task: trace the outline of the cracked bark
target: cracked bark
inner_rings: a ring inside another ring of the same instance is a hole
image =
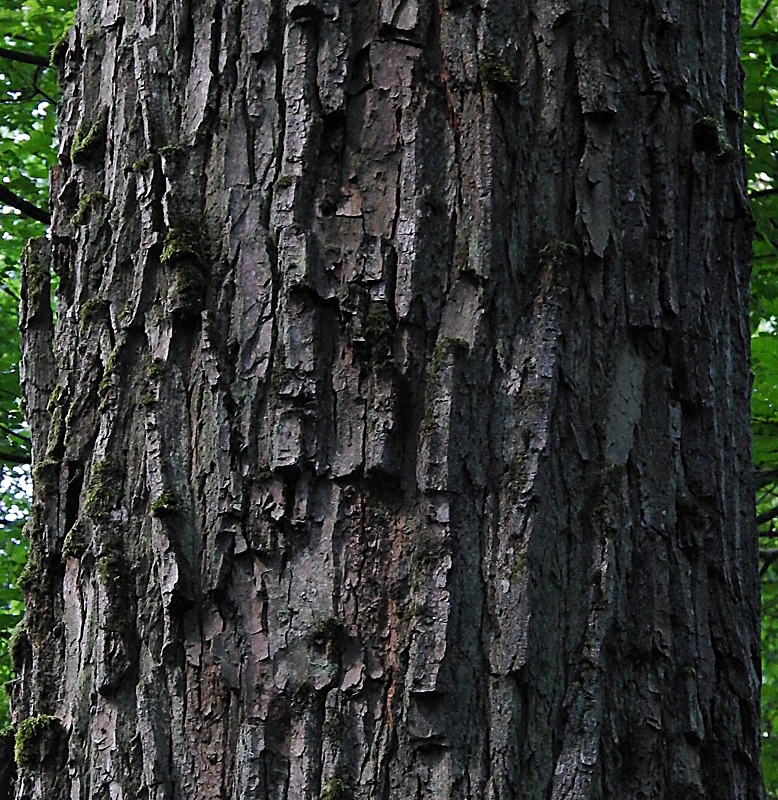
[[[27,615],[14,647],[13,720],[52,714],[62,722],[28,746],[14,792],[21,798],[407,798],[750,798],[759,797],[757,567],[750,466],[747,298],[749,223],[740,153],[737,3],[660,4],[411,0],[202,0],[82,0],[64,59],[60,165],[53,175],[53,238],[27,257],[60,275],[54,339],[42,280],[28,282],[24,365],[36,468]]]

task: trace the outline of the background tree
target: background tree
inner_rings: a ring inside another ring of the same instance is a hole
[[[515,796],[517,792],[583,797],[673,794],[721,797],[757,795],[755,556],[750,510],[743,303],[748,237],[740,171],[735,12],[623,19],[541,5],[515,18],[494,2],[477,13],[467,2],[433,15],[428,5],[337,7],[212,4],[199,15],[126,16],[85,3],[63,56],[68,90],[52,260],[62,279],[56,346],[62,366],[57,387],[49,386],[47,243],[30,250],[23,322],[28,344],[28,406],[41,414],[32,424],[37,477],[28,586],[32,611],[16,643],[19,794],[98,793],[108,781],[155,796],[345,796]],[[457,725],[464,709],[484,726]],[[730,31],[730,49],[718,50],[722,30]]]
[[[6,683],[12,676],[7,644],[11,631],[20,620],[23,610],[22,596],[17,581],[26,558],[26,546],[22,531],[27,512],[29,492],[29,436],[23,417],[18,375],[19,358],[18,311],[20,296],[20,260],[23,247],[31,237],[42,235],[48,216],[48,171],[55,160],[55,125],[54,106],[59,95],[55,71],[49,67],[50,49],[72,22],[72,3],[42,3],[32,2],[0,4],[0,27],[5,33],[0,51],[0,84],[3,88],[0,110],[0,332],[0,464],[3,470],[0,485],[0,682]],[[0,691],[0,728],[8,719],[6,694]]]

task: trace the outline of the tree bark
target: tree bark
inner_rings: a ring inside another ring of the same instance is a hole
[[[60,162],[53,179],[52,267],[59,277],[53,356],[40,326],[25,327],[28,405],[49,410],[32,418],[35,488],[25,626],[15,637],[18,799],[460,798],[573,800],[760,798],[757,545],[750,457],[747,297],[750,226],[743,174],[737,4],[470,0],[172,0],[82,0],[64,59]]]

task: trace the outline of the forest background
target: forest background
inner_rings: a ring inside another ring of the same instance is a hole
[[[20,355],[17,319],[21,288],[20,256],[29,238],[45,234],[48,217],[49,195],[48,172],[57,160],[56,106],[58,98],[57,73],[58,44],[72,23],[75,0],[52,3],[42,0],[0,1],[0,154],[0,685],[11,679],[10,640],[22,614],[26,543],[24,532],[31,486],[29,438],[22,407],[18,371]],[[752,414],[756,476],[756,513],[759,526],[763,609],[762,630],[763,662],[762,707],[763,765],[767,797],[778,800],[778,0],[742,0],[741,56],[745,75],[744,119],[750,199],[755,223],[751,307],[753,391]],[[0,728],[9,723],[7,696],[0,689]]]

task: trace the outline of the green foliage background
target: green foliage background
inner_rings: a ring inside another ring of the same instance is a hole
[[[762,550],[763,598],[763,762],[767,797],[778,800],[778,283],[778,0],[765,4],[764,0],[743,0],[742,58],[745,71],[745,134],[749,168],[749,191],[755,223],[751,318],[754,387],[752,407],[755,463],[757,470],[757,508]],[[22,529],[28,509],[29,483],[29,440],[23,416],[18,379],[19,341],[16,322],[20,288],[19,258],[26,239],[44,233],[44,226],[27,218],[9,206],[0,206],[0,479],[0,683],[13,677],[7,641],[24,608],[17,581],[27,555]],[[23,63],[0,56],[0,180],[8,190],[44,209],[48,204],[48,171],[55,158],[56,136],[54,112],[58,95],[55,69]],[[1,48],[48,58],[49,51],[72,23],[75,0],[52,3],[36,0],[19,3],[0,0],[0,31],[5,31]],[[0,727],[8,721],[7,699],[0,691]]]
[[[778,383],[778,2],[771,2],[759,20],[752,24],[764,4],[764,0],[743,0],[742,59],[745,72],[745,136],[749,167],[749,192],[755,224],[751,313],[753,386],[752,417],[757,490],[757,516],[760,534],[762,590],[762,747],[766,797],[778,800],[778,526]]]
[[[0,683],[13,678],[8,643],[10,634],[23,614],[23,600],[17,583],[26,558],[26,545],[22,532],[28,509],[29,487],[29,438],[23,415],[18,374],[20,351],[17,317],[20,286],[19,262],[22,249],[29,238],[43,234],[46,226],[25,217],[9,206],[0,206],[0,616]],[[20,62],[0,55],[0,180],[6,189],[41,208],[48,207],[48,172],[56,157],[55,109],[59,93],[55,68]],[[51,47],[72,24],[75,0],[53,3],[29,0],[20,3],[3,0],[0,4],[0,31],[4,32],[0,48],[34,55],[48,63]],[[0,692],[0,727],[8,721],[8,702],[5,692]]]

